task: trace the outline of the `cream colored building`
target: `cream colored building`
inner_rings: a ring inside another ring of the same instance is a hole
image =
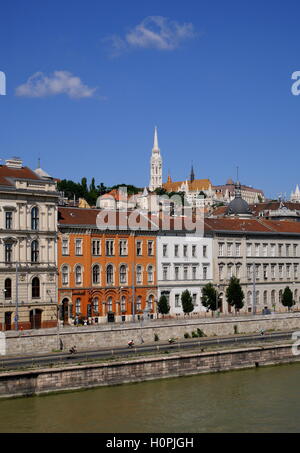
[[[39,168],[35,171],[23,166],[21,160],[17,158],[6,160],[6,165],[0,165],[0,310],[0,321],[1,329],[9,330],[14,328],[25,329],[57,326],[57,321],[57,207],[59,195],[56,190],[56,182],[48,175]]]

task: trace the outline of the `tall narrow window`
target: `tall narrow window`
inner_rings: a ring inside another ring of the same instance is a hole
[[[31,229],[34,230],[38,230],[39,228],[39,209],[37,207],[33,207],[31,211]]]
[[[142,297],[140,296],[137,297],[136,307],[137,311],[141,311],[142,307]]]
[[[122,284],[126,283],[126,267],[125,265],[121,265],[120,268],[120,283]]]
[[[93,239],[92,242],[92,255],[95,256],[99,256],[101,253],[101,241],[97,239]]]
[[[62,255],[64,255],[64,256],[69,254],[69,240],[67,239],[63,239],[62,242]]]
[[[35,263],[39,261],[39,245],[37,240],[33,240],[31,244],[31,262]]]
[[[153,281],[153,268],[154,267],[150,266],[148,268],[148,283],[152,283]]]
[[[108,285],[112,285],[113,283],[113,267],[112,265],[108,265],[107,268],[106,272],[107,278],[107,283]]]
[[[10,299],[12,296],[12,282],[10,278],[6,278],[8,279],[5,279],[4,288],[5,295],[5,299]]]
[[[75,242],[75,255],[78,256],[82,255],[82,239],[76,239]]]
[[[10,211],[6,211],[5,214],[5,228],[8,229],[12,229],[12,212]]]
[[[76,285],[80,285],[82,282],[82,269],[80,265],[77,265],[75,269],[75,279]]]
[[[139,264],[136,269],[136,282],[137,284],[141,284],[142,282],[142,268]]]
[[[69,271],[68,266],[63,266],[62,269],[62,284],[64,285],[68,285],[69,283]]]
[[[153,243],[153,241],[148,241],[148,256],[153,256],[154,252]]]
[[[99,312],[99,301],[98,297],[95,297],[93,300],[93,311],[97,313]]]
[[[40,281],[38,277],[34,277],[32,281],[32,298],[39,298],[40,296]]]
[[[99,284],[100,282],[100,266],[97,264],[96,263],[93,267],[92,274],[92,278],[93,284]]]
[[[113,256],[114,254],[114,240],[107,240],[106,243],[106,256]]]
[[[11,263],[12,261],[12,244],[10,243],[6,243],[5,246],[5,262],[7,263]]]
[[[76,315],[79,315],[81,312],[81,299],[79,298],[77,298],[75,302],[75,305]]]

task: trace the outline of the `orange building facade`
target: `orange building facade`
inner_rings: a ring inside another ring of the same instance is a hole
[[[156,249],[156,236],[150,231],[106,230],[102,231],[97,228],[96,221],[99,210],[93,209],[67,208],[59,208],[58,232],[58,268],[59,272],[58,289],[59,317],[64,324],[71,324],[79,322],[96,323],[107,322],[125,322],[135,319],[156,318],[157,288]]]

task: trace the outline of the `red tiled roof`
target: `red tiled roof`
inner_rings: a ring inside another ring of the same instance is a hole
[[[5,166],[7,165],[0,165],[0,185],[6,185],[10,186],[14,185],[10,180],[9,182],[9,178],[20,179],[24,179],[41,180],[41,179],[34,171],[27,167],[16,168]]]

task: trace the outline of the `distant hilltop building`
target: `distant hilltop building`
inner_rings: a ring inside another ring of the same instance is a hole
[[[231,178],[223,185],[213,185],[209,178],[201,179],[196,179],[194,169],[192,164],[190,175],[187,179],[180,181],[173,181],[169,173],[166,183],[162,183],[162,159],[158,143],[158,138],[157,129],[155,126],[154,137],[154,143],[152,151],[150,166],[150,178],[149,191],[152,192],[159,187],[165,189],[168,193],[173,192],[183,192],[188,203],[193,206],[211,206],[220,203],[229,204],[235,197],[235,187],[236,185]],[[238,183],[240,188],[241,198],[250,204],[257,203],[265,201],[265,197],[263,191],[255,188]],[[300,190],[299,195],[300,198]]]
[[[298,185],[298,183],[294,192],[292,190],[291,194],[290,201],[295,202],[300,202],[300,190]]]

